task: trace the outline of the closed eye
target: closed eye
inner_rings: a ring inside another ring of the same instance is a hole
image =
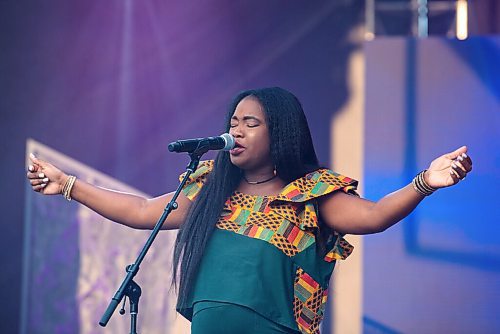
[[[245,123],[247,127],[252,128],[257,127],[262,124],[259,122],[261,121],[257,121],[253,119],[249,119],[251,120],[245,120]],[[231,125],[230,123],[230,128],[233,128],[238,126],[238,123],[232,123]]]

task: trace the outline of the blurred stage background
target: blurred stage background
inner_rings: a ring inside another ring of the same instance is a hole
[[[157,195],[173,189],[188,158],[167,152],[166,145],[176,139],[221,134],[222,119],[231,98],[242,89],[277,85],[293,91],[303,103],[321,163],[361,181],[363,197],[375,200],[405,184],[434,157],[467,143],[474,161],[474,170],[464,183],[432,195],[405,221],[382,234],[350,239],[357,247],[352,257],[336,269],[329,314],[323,325],[323,333],[494,333],[500,331],[500,210],[495,192],[499,184],[500,144],[500,5],[494,0],[468,1],[468,36],[457,41],[456,1],[366,1],[355,0],[306,2],[213,0],[201,3],[118,0],[105,2],[52,0],[42,2],[0,1],[0,70],[1,226],[2,232],[0,290],[4,305],[0,318],[0,333],[105,333],[96,323],[82,323],[82,312],[91,307],[104,309],[119,283],[99,283],[99,279],[88,274],[123,277],[105,266],[108,261],[118,268],[134,260],[145,234],[119,230],[60,197],[44,198],[29,191],[25,177],[26,143],[29,137],[41,155],[45,154],[97,183]],[[161,276],[166,294],[169,287],[165,262],[171,236],[164,236],[165,254],[151,256],[151,264],[143,266],[139,276]],[[100,288],[98,296],[76,289],[80,279],[93,279]],[[125,253],[102,245],[121,234],[131,248]],[[162,321],[146,320],[156,312],[143,308],[139,318],[175,334]],[[95,268],[85,267],[85,251],[103,261]],[[129,321],[115,313],[111,321],[120,333]],[[155,310],[172,311],[167,295],[155,305]],[[82,243],[82,235],[101,244]]]

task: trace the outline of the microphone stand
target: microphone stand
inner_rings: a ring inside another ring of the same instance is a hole
[[[186,174],[185,174],[172,198],[166,206],[162,215],[155,225],[150,235],[134,263],[126,267],[127,274],[117,291],[110,302],[99,323],[103,327],[105,327],[119,303],[120,303],[124,296],[128,296],[130,301],[131,327],[130,334],[137,334],[136,329],[139,299],[141,294],[141,288],[133,279],[138,272],[140,265],[153,242],[171,211],[177,209],[178,205],[176,201],[182,189],[192,173],[197,169],[201,156],[209,150],[208,143],[201,142],[193,152],[189,153],[191,160],[186,169]],[[120,313],[124,313],[123,307]]]

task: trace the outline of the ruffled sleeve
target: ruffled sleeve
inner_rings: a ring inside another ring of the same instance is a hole
[[[198,167],[195,172],[191,174],[189,179],[186,183],[182,190],[182,192],[186,197],[192,201],[194,200],[205,183],[210,172],[213,170],[214,162],[213,160],[206,160],[199,163]],[[186,173],[186,172],[179,176],[179,180],[180,182]]]
[[[333,192],[339,190],[349,194],[358,195],[355,191],[358,185],[358,181],[334,172],[328,169],[320,169],[310,173],[292,182],[285,187],[281,193],[277,196],[275,200],[294,202],[305,202],[310,200]]]
[[[276,212],[299,227],[302,230],[313,230],[319,228],[317,206],[315,199],[328,194],[338,191],[342,191],[348,194],[359,196],[356,192],[358,181],[343,175],[334,172],[328,169],[320,169],[304,176],[288,184],[277,197],[273,200]],[[333,246],[323,259],[328,262],[347,258],[351,254],[353,247],[338,233],[334,231],[333,236],[335,240]]]

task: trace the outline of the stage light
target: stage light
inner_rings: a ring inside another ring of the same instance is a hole
[[[465,40],[468,36],[468,5],[467,0],[458,0],[456,4],[456,35],[457,39],[461,40]]]

